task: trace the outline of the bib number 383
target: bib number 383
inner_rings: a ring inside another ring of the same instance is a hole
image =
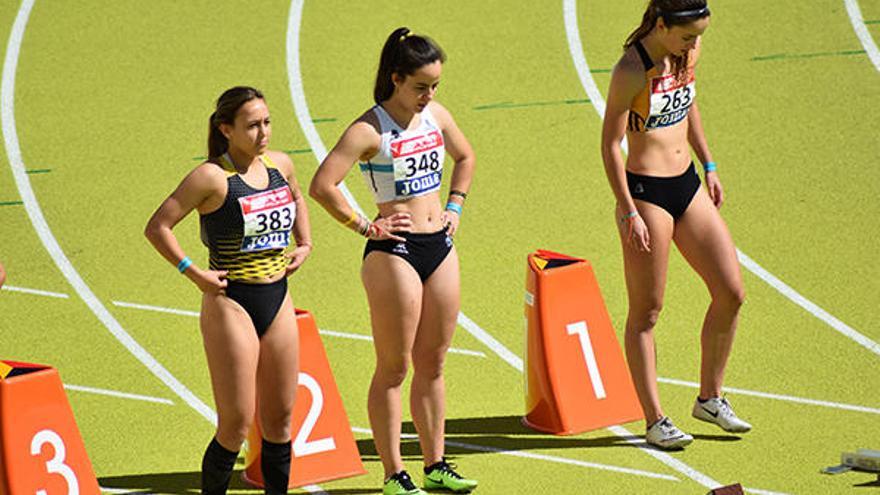
[[[244,223],[241,252],[250,252],[271,249],[285,249],[290,243],[291,228],[294,222],[296,211],[296,205],[293,201],[290,187],[281,187],[276,189],[238,198]]]
[[[444,141],[440,130],[433,130],[413,137],[401,138],[390,143],[394,171],[395,191],[395,197],[402,198],[419,195],[438,190],[441,184]]]

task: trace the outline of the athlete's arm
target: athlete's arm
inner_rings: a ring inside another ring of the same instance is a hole
[[[2,263],[0,263],[0,287],[1,289],[6,279],[6,272]]]
[[[475,168],[475,154],[470,144],[455,122],[448,110],[437,102],[431,102],[431,110],[442,130],[446,149],[450,156],[454,161],[454,166],[450,184],[450,191],[458,191],[466,194],[470,188]],[[447,220],[449,224],[448,231],[450,235],[455,235],[460,219],[457,213],[445,210]],[[461,205],[465,202],[463,197],[456,195],[450,195],[447,200]]]
[[[637,208],[628,189],[621,143],[625,136],[629,110],[632,102],[645,83],[645,74],[643,68],[625,55],[613,70],[607,98],[605,115],[603,121],[601,148],[605,171],[618,206],[617,216],[619,225],[624,222],[628,229],[626,240],[640,250],[650,251],[650,240],[648,231],[643,221],[637,214]]]
[[[301,266],[313,249],[307,204],[295,175],[295,168],[289,156],[280,152],[269,152],[274,163],[276,163],[289,185],[296,208],[296,213],[293,227],[293,231],[297,247],[285,255],[290,260],[286,269],[286,275],[290,275]]]
[[[161,255],[175,266],[185,257],[184,251],[171,230],[192,211],[198,208],[214,196],[220,195],[225,186],[222,172],[214,164],[204,163],[187,175],[177,188],[159,207],[147,223],[144,233],[147,238]],[[202,270],[193,264],[184,273],[204,292],[216,292],[226,287],[225,271]]]
[[[310,184],[309,194],[314,199],[338,221],[345,223],[357,232],[370,221],[364,218],[360,218],[350,223],[349,219],[356,217],[356,213],[348,203],[338,186],[349,172],[355,162],[364,156],[374,154],[380,143],[380,136],[371,125],[363,121],[356,121],[346,131],[318,168]],[[403,242],[405,238],[391,234],[389,230],[405,230],[412,225],[408,213],[399,213],[387,218],[380,218],[373,222],[376,230],[366,234],[375,239],[393,239]]]
[[[688,114],[688,142],[702,164],[713,161],[712,156],[707,143],[697,102],[694,101]],[[716,171],[705,173],[707,190],[716,207],[720,208],[723,202],[724,196],[720,180]]]

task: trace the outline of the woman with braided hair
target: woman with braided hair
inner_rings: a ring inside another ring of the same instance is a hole
[[[700,53],[700,40],[710,23],[710,11],[705,0],[650,0],[640,26],[626,39],[624,54],[613,70],[603,124],[602,151],[606,174],[617,201],[616,218],[622,243],[629,304],[625,335],[627,360],[646,419],[646,442],[663,449],[683,448],[694,438],[677,428],[661,409],[657,387],[656,354],[653,333],[663,302],[671,240],[706,284],[712,299],[702,325],[700,391],[691,411],[694,418],[713,423],[727,431],[741,433],[751,430],[751,425],[738,418],[721,392],[724,371],[732,348],[739,311],[745,296],[734,244],[719,210],[724,200],[723,189],[705,137],[697,102],[694,70]],[[703,165],[706,185],[703,189],[691,156],[691,149]],[[624,160],[621,143],[625,135],[631,149]]]

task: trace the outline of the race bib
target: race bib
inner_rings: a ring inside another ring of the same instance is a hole
[[[674,74],[655,77],[651,80],[650,114],[644,128],[648,129],[655,129],[673,125],[683,120],[687,115],[696,95],[695,90],[695,80],[693,71],[690,71],[686,83],[679,81]]]
[[[391,155],[393,162],[395,189],[395,196],[399,199],[420,195],[440,189],[444,154],[444,144],[442,133],[437,129],[414,137],[398,139],[390,142]]]
[[[240,252],[251,252],[269,249],[283,249],[290,245],[291,228],[294,222],[296,211],[296,205],[293,201],[290,187],[281,187],[276,189],[238,198],[244,223],[243,230],[243,240],[240,248]]]

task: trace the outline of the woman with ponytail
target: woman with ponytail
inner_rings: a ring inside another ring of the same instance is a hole
[[[715,424],[729,432],[742,433],[751,430],[751,425],[737,417],[728,401],[721,394],[724,372],[731,351],[740,308],[746,295],[732,238],[719,211],[724,198],[719,173],[707,144],[697,103],[694,71],[700,51],[700,39],[710,23],[710,11],[705,0],[650,0],[640,26],[626,39],[624,54],[613,70],[603,125],[602,152],[606,174],[617,201],[616,218],[622,243],[629,304],[625,335],[627,360],[646,419],[646,441],[662,449],[683,448],[694,438],[678,429],[661,409],[657,387],[656,353],[653,333],[663,302],[671,241],[706,284],[712,299],[702,324],[700,390],[691,410],[695,418]],[[691,156],[691,149],[703,165],[706,185],[703,189]],[[630,147],[628,156],[624,159],[620,142],[626,137]]]
[[[478,482],[461,477],[444,458],[445,391],[443,377],[443,363],[455,329],[459,307],[459,265],[452,239],[457,230],[474,169],[474,152],[448,111],[434,100],[445,56],[433,40],[400,27],[390,34],[382,50],[374,91],[375,105],[352,123],[320,166],[311,183],[310,193],[337,221],[367,239],[361,273],[369,304],[377,360],[368,397],[368,410],[376,448],[383,464],[385,475],[384,495],[422,495],[404,468],[400,450],[401,412],[401,387],[411,362],[414,371],[409,402],[424,461],[424,487],[466,492],[473,490]],[[357,161],[369,189],[374,193],[378,214],[372,221],[351,207],[338,186]],[[439,199],[444,158],[447,151],[455,163],[445,209]]]
[[[300,267],[312,250],[307,208],[288,155],[267,149],[271,131],[269,110],[261,92],[251,87],[233,87],[221,95],[209,122],[208,159],[190,172],[150,218],[145,234],[158,252],[202,291],[200,322],[218,417],[217,430],[202,460],[202,494],[225,494],[236,458],[257,411],[263,435],[261,462],[266,494],[287,494],[291,454],[290,427],[298,373],[298,337],[294,309],[287,287],[287,278]],[[187,257],[171,229],[195,209],[199,212],[202,240],[209,252],[209,268],[200,268]]]

